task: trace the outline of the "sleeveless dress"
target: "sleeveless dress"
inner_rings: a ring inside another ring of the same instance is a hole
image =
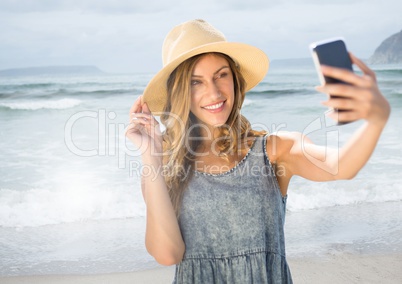
[[[174,283],[208,283],[237,283],[241,284],[254,283],[292,283],[291,275],[285,256],[284,226],[286,206],[286,198],[281,195],[273,167],[270,163],[266,151],[266,136],[256,138],[247,155],[230,171],[219,174],[209,174],[195,171],[193,176],[184,194],[179,221],[181,232],[187,249],[182,260],[176,267]]]

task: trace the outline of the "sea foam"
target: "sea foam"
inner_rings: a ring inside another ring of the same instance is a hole
[[[28,110],[51,109],[65,109],[72,108],[81,104],[82,102],[81,100],[75,99],[66,98],[62,99],[55,100],[37,101],[32,101],[10,102],[6,102],[0,103],[0,107],[2,107],[14,110]]]
[[[0,189],[0,227],[36,227],[46,225],[53,225],[57,224],[78,222],[92,220],[107,220],[131,218],[145,216],[145,206],[141,199],[137,197],[131,190],[127,189],[118,190],[94,189],[71,188],[70,190],[60,189],[61,190],[39,189],[32,189],[19,191],[7,189]]]

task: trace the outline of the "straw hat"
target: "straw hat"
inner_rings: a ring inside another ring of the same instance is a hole
[[[158,112],[162,112],[166,103],[167,97],[167,81],[170,75],[175,69],[179,65],[184,61],[196,55],[211,52],[217,52],[225,54],[232,58],[240,68],[240,70],[246,82],[246,91],[250,90],[260,82],[265,76],[268,70],[269,64],[268,58],[263,51],[253,46],[241,43],[227,42],[223,34],[208,23],[203,20],[196,19],[183,23],[173,28],[166,37],[163,44],[162,51],[163,68],[153,77],[145,89],[143,96],[143,102],[147,103],[150,109],[154,114],[158,115]]]

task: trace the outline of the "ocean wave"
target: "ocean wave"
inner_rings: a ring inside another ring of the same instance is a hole
[[[66,96],[74,97],[75,96],[89,96],[100,97],[127,94],[136,94],[141,93],[144,89],[132,88],[73,88],[63,87],[44,89],[23,89],[17,88],[11,89],[5,89],[0,87],[0,98],[44,98]]]
[[[310,94],[312,93],[312,89],[305,89],[299,88],[301,89],[288,89],[272,90],[268,90],[266,89],[249,91],[248,94],[249,95],[259,95],[278,96],[290,95],[301,94]]]
[[[348,205],[368,203],[373,203],[395,201],[402,201],[402,187],[399,186],[397,182],[390,181],[384,182],[385,179],[380,179],[378,176],[378,180],[367,183],[358,180],[346,181],[340,181],[336,183],[296,183],[292,185],[292,188],[296,188],[298,190],[290,189],[288,193],[289,195],[287,207],[288,211],[295,211],[315,209],[328,207]]]
[[[16,90],[16,89],[20,90],[24,90],[41,89],[53,87],[57,86],[59,84],[51,83],[23,83],[21,84],[4,84],[0,85],[0,90]]]
[[[70,89],[60,89],[46,96],[97,96],[95,97],[104,96],[109,96],[125,94],[131,94],[140,93],[138,92],[142,90],[138,90],[133,88],[125,88],[121,89],[102,89],[88,90],[84,90],[76,89],[78,90]]]
[[[72,108],[81,104],[82,102],[81,100],[64,98],[64,99],[55,100],[37,101],[32,101],[10,102],[1,102],[0,104],[0,108],[4,108],[14,110],[28,110],[51,109],[65,109]]]
[[[402,66],[398,67],[394,67],[396,68],[389,67],[387,68],[374,70],[376,74],[391,75],[402,75]]]
[[[0,82],[0,98],[26,98],[24,97],[34,98],[68,96],[102,96],[117,95],[135,93],[141,93],[144,88],[141,83],[137,83],[129,81],[125,82],[116,82],[102,81],[98,82],[90,81],[90,82],[69,80],[65,79],[66,80],[51,82]]]
[[[242,107],[244,107],[249,106],[254,104],[254,102],[252,100],[245,98],[243,102]]]
[[[0,227],[34,227],[67,223],[80,222],[86,220],[102,220],[121,219],[145,216],[145,206],[142,201],[136,204],[135,195],[130,189],[122,190],[91,189],[71,188],[68,190],[59,190],[33,189],[20,191],[7,189],[0,189]]]

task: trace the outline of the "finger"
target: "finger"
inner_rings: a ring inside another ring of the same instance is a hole
[[[333,96],[348,97],[352,97],[356,96],[357,91],[355,86],[353,86],[345,84],[327,84],[325,85],[316,87],[316,90],[323,93],[329,94]]]
[[[360,117],[358,113],[359,112],[351,111],[339,111],[333,110],[325,114],[329,117],[339,122],[348,122],[355,121],[361,118]]]
[[[141,113],[133,113],[132,116],[131,121],[141,120],[141,121],[145,126],[145,124],[150,125],[154,127],[159,125],[159,123],[155,118],[155,117],[149,114]]]
[[[151,112],[146,102],[142,104],[143,110],[144,113],[151,114]]]
[[[152,119],[148,118],[150,117],[139,116],[141,115],[134,117],[133,117],[130,122],[131,123],[140,124],[144,126],[151,125],[153,125]]]
[[[340,80],[347,83],[354,85],[365,85],[364,79],[351,71],[347,69],[334,67],[325,65],[321,65],[321,70],[324,76],[325,76]]]
[[[134,133],[140,131],[140,124],[134,121],[130,123],[126,126],[125,131],[125,136],[127,136],[132,133]]]
[[[145,103],[142,105],[143,109],[143,113],[149,116],[149,119],[152,120],[154,126],[155,125],[159,125],[159,122],[157,121],[155,117],[151,112],[151,111],[148,106],[147,103]]]
[[[151,123],[143,118],[138,118],[140,119],[133,119],[126,128],[125,130],[125,134],[126,136],[131,133],[136,133],[145,131],[146,132],[151,127]]]
[[[131,123],[132,125],[131,130],[134,132],[144,134],[149,136],[154,137],[159,134],[159,131],[155,131],[155,125],[153,121],[151,120],[146,120],[142,118],[135,120]]]
[[[141,102],[141,97],[143,96],[139,96],[131,107],[129,112],[130,116],[132,113],[138,113],[142,111]]]
[[[138,113],[132,113],[131,115],[131,119],[135,119],[142,118],[148,120],[152,120],[152,115],[144,113],[140,113],[142,112]]]
[[[362,61],[351,53],[349,53],[351,59],[354,64],[358,66],[361,71],[368,76],[374,79],[376,78],[374,71],[373,71]]]
[[[356,101],[351,99],[337,98],[332,98],[329,100],[321,103],[324,105],[330,108],[344,110],[352,110],[356,109]]]

